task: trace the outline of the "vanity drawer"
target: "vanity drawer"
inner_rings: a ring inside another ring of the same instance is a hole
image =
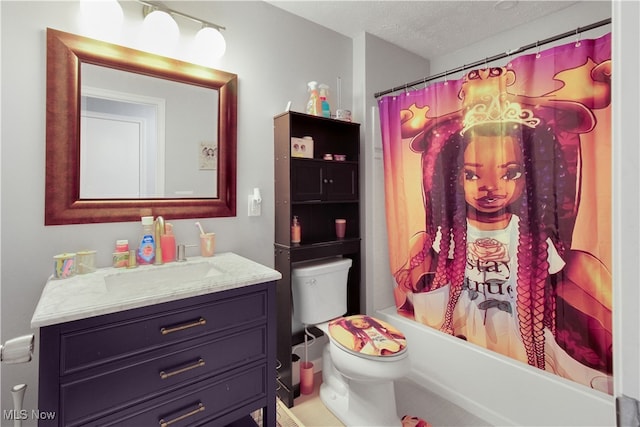
[[[109,362],[197,337],[252,325],[266,323],[267,311],[267,291],[218,300],[213,302],[167,312],[160,309],[140,317],[124,319],[122,315],[108,315],[98,318],[100,323],[88,328],[77,329],[67,328],[61,332],[60,343],[61,348],[60,371],[62,376]]]
[[[165,395],[135,409],[130,409],[83,424],[73,424],[68,427],[80,425],[85,426],[143,426],[147,427],[160,426],[163,421],[172,427],[191,426],[223,426],[247,414],[242,412],[249,404],[254,410],[261,407],[257,402],[265,397],[267,393],[265,380],[266,370],[265,364],[242,370],[237,370],[230,375],[213,381],[205,381],[197,383],[182,390]],[[181,417],[185,417],[178,421],[174,421]]]
[[[199,381],[248,364],[264,363],[267,356],[267,333],[265,325],[232,334],[218,339],[212,338],[200,339],[189,345],[181,344],[149,354],[150,358],[137,357],[124,363],[118,363],[107,365],[98,370],[90,370],[78,375],[72,375],[62,383],[60,394],[64,425],[78,425],[87,420],[113,413],[119,413],[128,407],[154,397],[159,397],[195,381]]]

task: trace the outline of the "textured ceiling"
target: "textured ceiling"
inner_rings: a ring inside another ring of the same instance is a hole
[[[366,0],[334,1],[301,0],[297,1],[279,1],[265,0],[270,4],[347,36],[354,37],[365,32],[369,33],[427,59],[434,58],[552,13],[577,3],[577,1],[480,0],[468,1],[435,1],[431,0],[411,1],[370,1]]]

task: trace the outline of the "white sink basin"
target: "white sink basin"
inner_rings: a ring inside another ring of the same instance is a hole
[[[163,303],[203,295],[279,280],[283,276],[277,271],[233,253],[218,253],[212,257],[193,257],[184,262],[174,262],[161,265],[145,265],[133,269],[106,267],[89,274],[79,274],[63,280],[51,277],[45,286],[31,321],[31,327],[36,328]]]
[[[111,291],[119,290],[124,288],[129,290],[149,288],[158,288],[164,286],[177,286],[181,284],[202,280],[222,274],[223,272],[217,268],[212,263],[204,262],[186,263],[172,263],[159,266],[142,266],[134,270],[127,270],[107,275],[104,278],[107,289]]]

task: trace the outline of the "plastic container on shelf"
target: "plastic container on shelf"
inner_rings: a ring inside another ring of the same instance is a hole
[[[318,83],[315,81],[309,81],[308,84],[309,99],[307,105],[306,112],[311,115],[320,116],[321,114],[321,104],[318,91]]]
[[[323,117],[331,118],[331,112],[329,102],[327,101],[328,95],[329,86],[325,84],[319,84],[319,93],[321,108],[321,113]]]

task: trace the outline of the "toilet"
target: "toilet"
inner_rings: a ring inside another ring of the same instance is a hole
[[[401,332],[387,323],[366,315],[343,316],[347,311],[347,279],[352,260],[348,258],[336,257],[294,264],[292,274],[293,316],[306,326],[317,326],[330,340],[323,350],[321,399],[327,408],[346,426],[402,426],[396,410],[394,381],[408,374],[410,367],[405,337]]]

